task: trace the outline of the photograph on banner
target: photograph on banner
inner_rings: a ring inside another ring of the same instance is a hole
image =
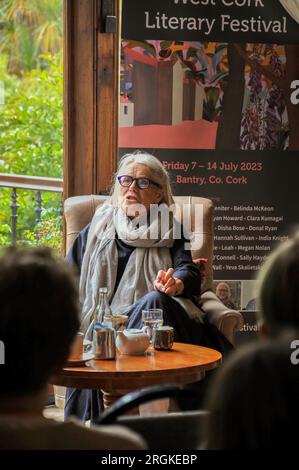
[[[239,310],[241,309],[241,281],[234,281],[213,281],[213,290],[217,296],[228,309]]]
[[[256,299],[257,291],[257,286],[255,281],[249,281],[251,280],[247,281],[242,281],[241,303],[241,308],[242,310],[253,311],[257,310],[257,303]]]
[[[248,334],[254,334],[255,304],[255,279],[261,265],[278,244],[286,240],[298,221],[296,204],[299,168],[299,133],[297,129],[299,117],[299,8],[296,2],[272,0],[241,1],[207,0],[200,1],[184,0],[123,0],[120,69],[119,156],[138,150],[154,154],[170,174],[174,194],[178,196],[196,196],[212,199],[214,206],[214,255],[213,264],[214,290],[218,286],[219,295],[225,295],[223,283],[229,287],[232,305],[248,316]]]

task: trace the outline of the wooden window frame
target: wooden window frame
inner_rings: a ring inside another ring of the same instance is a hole
[[[117,139],[118,131],[118,98],[119,56],[119,24],[120,0],[111,0],[113,10],[111,14],[117,17],[115,33],[103,33],[105,19],[102,12],[103,4],[108,0],[64,0],[64,198],[86,194],[105,194],[109,191],[111,184],[111,177],[117,166],[118,143]]]

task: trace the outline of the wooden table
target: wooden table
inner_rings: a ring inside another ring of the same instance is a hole
[[[149,350],[143,355],[138,356],[117,354],[116,360],[90,360],[85,367],[66,367],[52,380],[52,384],[83,389],[102,389],[105,407],[109,405],[121,396],[130,391],[154,385],[158,385],[167,383],[188,384],[201,380],[204,376],[206,371],[216,368],[221,362],[222,357],[219,351],[195,345],[180,343],[174,343],[172,350],[167,351]]]

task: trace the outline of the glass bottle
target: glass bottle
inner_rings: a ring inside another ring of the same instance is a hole
[[[94,324],[101,324],[107,326],[111,326],[111,322],[110,318],[112,317],[112,312],[109,304],[108,297],[107,295],[108,291],[107,287],[101,287],[99,290],[99,294],[98,303],[94,313]]]
[[[101,359],[115,359],[115,331],[113,327],[111,322],[112,314],[109,304],[107,294],[107,290],[106,286],[99,289],[99,297],[97,306],[94,313],[93,343],[93,352],[96,358]]]

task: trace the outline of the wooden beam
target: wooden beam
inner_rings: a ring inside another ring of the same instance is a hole
[[[118,148],[117,138],[118,130],[119,36],[119,22],[120,0],[111,0],[113,9],[112,14],[117,17],[115,33],[105,33],[103,26],[105,19],[102,12],[103,0],[64,0],[64,118],[64,194],[65,198],[76,195],[106,193],[111,183],[111,177],[116,168]]]
[[[96,0],[64,0],[64,126],[64,194],[65,198],[76,195],[94,193],[96,189],[94,174],[96,155],[95,125],[96,117],[96,27],[97,20],[96,15]]]
[[[102,0],[98,0],[98,25],[97,48],[97,122],[96,126],[97,144],[97,153],[95,179],[96,179],[96,192],[99,194],[106,194],[110,189],[112,180],[112,176],[116,169],[118,158],[118,120],[119,78],[119,26],[120,4],[119,0],[112,0],[112,14],[117,17],[115,33],[105,33],[102,29],[103,20],[101,13]]]

